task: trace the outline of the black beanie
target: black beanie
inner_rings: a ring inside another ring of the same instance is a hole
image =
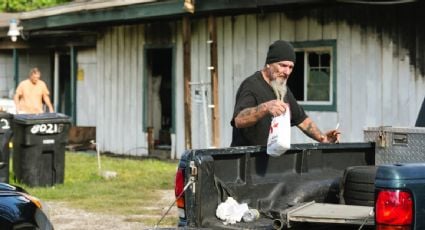
[[[283,61],[291,61],[295,63],[295,53],[292,45],[288,42],[282,40],[278,40],[269,46],[268,54],[267,52],[266,64],[268,64]]]

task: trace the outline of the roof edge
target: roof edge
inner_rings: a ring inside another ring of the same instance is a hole
[[[183,8],[183,0],[175,0],[173,1],[165,1],[127,5],[118,7],[114,7],[103,10],[92,10],[76,11],[69,13],[60,14],[36,18],[26,19],[20,18],[21,25],[23,26],[24,30],[29,31],[47,29],[54,29],[82,25],[89,25],[113,22],[126,21],[133,20],[131,21],[164,17],[177,16],[187,13]]]
[[[97,1],[81,2],[73,2],[52,7],[25,12],[22,12],[19,18],[22,20],[34,19],[35,18],[51,16],[70,13],[73,13],[81,11],[86,11],[104,9],[123,6],[156,2],[158,0],[95,0]]]

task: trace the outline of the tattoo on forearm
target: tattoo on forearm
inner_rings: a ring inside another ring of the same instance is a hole
[[[259,106],[248,108],[247,108],[241,111],[236,118],[238,120],[237,122],[237,126],[240,127],[248,127],[256,123],[262,116],[261,114],[262,108],[263,105],[257,105]]]
[[[250,116],[254,113],[255,113],[257,109],[256,108],[256,107],[252,108],[247,108],[241,111],[239,115],[242,117]]]
[[[250,116],[248,117],[250,117],[254,115],[257,115],[258,112],[261,111],[262,108],[260,108],[264,105],[261,104],[255,107],[247,108],[241,111],[239,115],[242,117]]]
[[[318,138],[322,135],[320,131],[317,127],[313,122],[309,122],[305,128],[304,131],[305,134],[314,139]]]

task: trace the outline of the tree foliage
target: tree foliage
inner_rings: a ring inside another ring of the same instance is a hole
[[[17,12],[28,11],[52,6],[72,1],[70,0],[0,0],[0,11],[3,12]]]

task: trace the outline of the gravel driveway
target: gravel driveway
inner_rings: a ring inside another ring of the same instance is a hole
[[[148,226],[140,222],[128,221],[136,219],[139,220],[144,217],[141,215],[116,215],[93,213],[82,210],[69,207],[66,203],[49,201],[46,204],[48,210],[48,214],[54,226],[55,230],[108,230],[117,229],[124,230],[147,229],[153,229],[155,226]],[[158,191],[162,193],[162,199],[158,202],[156,207],[145,207],[148,209],[162,209],[162,213],[165,213],[169,206],[173,202],[174,194],[174,190],[166,190],[164,191]],[[166,216],[175,216],[177,219],[177,210],[175,205]],[[175,228],[172,226],[164,226],[160,225],[159,227],[164,228],[164,227]],[[153,216],[159,221],[162,216]]]

